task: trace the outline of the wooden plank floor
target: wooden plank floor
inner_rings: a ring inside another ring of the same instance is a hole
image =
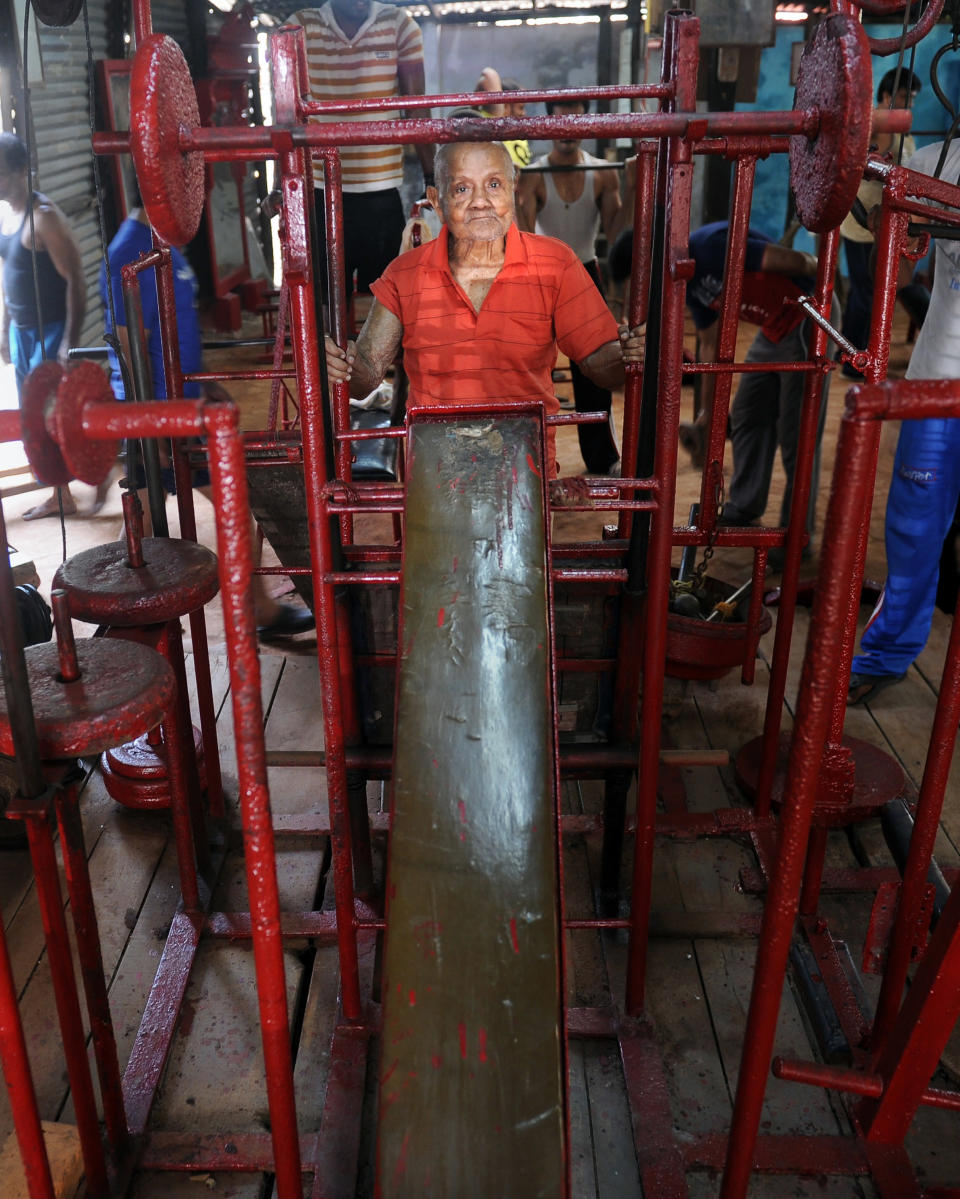
[[[754,854],[742,837],[660,842],[654,864],[654,905],[648,1007],[664,1066],[677,1141],[728,1129],[755,951],[753,938],[704,935],[716,914],[760,915],[761,899],[737,889],[741,868],[755,866]],[[177,901],[177,879],[169,823],[163,815],[127,812],[113,804],[95,771],[82,789],[82,812],[121,1058],[127,1058]],[[178,1130],[263,1132],[269,1125],[256,1020],[252,956],[248,947],[202,947],[156,1111],[155,1126]],[[570,1057],[573,1196],[612,1199],[642,1194],[618,1048],[612,1041],[573,1042]],[[28,855],[20,850],[2,855],[0,898],[43,1118],[70,1120],[71,1113]],[[288,997],[297,1032],[296,1089],[303,1132],[321,1126],[338,985],[336,951],[291,944],[287,953]],[[884,693],[870,708],[849,713],[848,732],[885,748],[899,759],[914,786],[919,783],[948,631],[948,621],[938,613],[930,643],[903,685]],[[762,728],[771,633],[763,640],[755,687],[741,688],[735,673],[717,682],[676,686],[665,733],[673,745],[735,750]],[[263,696],[268,749],[322,747],[313,640],[306,636],[282,652],[267,649],[262,656]],[[624,937],[579,931],[568,935],[568,1001],[582,1006],[622,1000],[626,949]],[[764,1132],[847,1132],[843,1106],[822,1091],[771,1081],[764,1110]],[[281,837],[277,847],[282,902],[290,908],[330,905],[327,845],[305,837]],[[953,1114],[924,1110],[907,1141],[921,1178],[960,1181],[960,1150]],[[193,1199],[210,1185],[213,1195],[244,1199],[271,1195],[273,1180],[261,1177],[142,1174],[131,1191],[139,1199]],[[271,795],[275,814],[326,813],[324,778],[320,770],[271,769]],[[569,915],[591,915],[599,874],[599,845],[585,836],[567,843],[564,854]],[[848,1179],[761,1178],[752,1183],[753,1199],[822,1195],[870,1199],[872,1186]],[[227,673],[216,609],[211,609],[212,668],[226,788],[236,794]],[[731,768],[685,768],[681,773],[690,807],[701,812],[739,802]],[[870,897],[824,896],[823,911],[859,961]],[[831,865],[890,864],[875,821],[859,827],[856,847],[841,831],[831,835]],[[814,1056],[804,1015],[789,984],[785,989],[776,1051],[800,1057]],[[245,910],[246,884],[237,834],[220,875],[214,908]],[[948,791],[937,852],[943,865],[960,864],[960,778],[955,774]],[[68,523],[71,552],[117,535],[116,492],[104,514],[94,521]],[[844,384],[833,380],[819,513],[822,519]],[[783,726],[789,728],[805,638],[807,613],[799,610]],[[569,812],[601,811],[598,785],[569,783],[563,799]],[[716,554],[711,571],[736,583],[746,577],[748,556],[743,550]],[[46,588],[61,551],[53,521],[28,535],[49,534],[50,548],[35,554]],[[698,475],[681,462],[677,507],[680,522],[697,494]],[[872,526],[869,573],[882,576],[882,510],[879,501]],[[687,1177],[691,1199],[716,1195],[717,1177],[704,1172]],[[369,1196],[373,1181],[367,1138],[355,1193]],[[577,462],[572,431],[561,431],[561,460]],[[12,541],[25,533],[14,498],[8,516]],[[6,1093],[0,1094],[0,1139],[12,1128]],[[369,785],[370,811],[382,805],[379,785]],[[875,979],[863,976],[867,996],[876,998]],[[771,495],[770,511],[779,506],[779,475]],[[201,527],[212,533],[211,515],[201,512]],[[368,1073],[368,1094],[375,1094],[374,1067]]]
[[[741,838],[661,842],[655,862],[653,925],[673,933],[653,939],[648,1008],[665,1066],[677,1138],[728,1129],[752,971],[755,944],[751,938],[686,935],[676,929],[678,911],[690,922],[717,913],[760,913],[760,899],[737,890],[739,869],[754,865],[753,853]],[[238,1134],[268,1128],[250,950],[206,944],[199,955],[154,1120],[156,1127]],[[111,802],[94,772],[83,790],[82,809],[121,1056],[126,1058],[176,904],[176,874],[167,818],[124,811]],[[574,1196],[617,1197],[641,1193],[619,1054],[613,1042],[574,1042],[569,1062]],[[0,893],[43,1117],[71,1118],[34,893],[25,852],[5,853]],[[336,953],[299,944],[287,952],[288,1000],[300,1023],[296,1088],[304,1130],[316,1130],[322,1110],[337,988]],[[764,688],[743,687],[734,674],[716,683],[691,684],[667,732],[678,746],[734,748],[761,726]],[[309,639],[297,653],[263,655],[263,690],[268,748],[319,747],[322,737],[315,696],[316,668]],[[929,721],[935,694],[918,668],[903,687],[885,693],[873,708],[857,714],[851,730],[888,747],[915,782],[919,777],[918,728]],[[622,996],[626,947],[624,937],[580,931],[568,934],[570,1003],[602,1006]],[[842,1105],[818,1090],[771,1081],[764,1112],[764,1132],[847,1132]],[[325,904],[326,846],[301,838],[281,838],[277,855],[283,904],[293,910]],[[932,1181],[960,1179],[960,1151],[945,1114],[924,1111],[909,1139],[918,1169]],[[565,849],[568,914],[590,915],[600,866],[597,840],[582,836]],[[273,769],[270,788],[276,814],[326,810],[322,772]],[[871,1186],[848,1179],[760,1179],[750,1193],[757,1196],[870,1196]],[[683,773],[689,806],[700,811],[737,802],[730,768],[686,768]],[[825,897],[823,909],[858,959],[869,899]],[[777,1051],[793,1056],[812,1057],[805,1020],[788,983],[785,988]],[[246,910],[246,884],[238,844],[224,865],[214,903],[217,910]],[[155,1173],[137,1177],[133,1195],[169,1199],[198,1195],[196,1178]],[[240,1197],[269,1194],[269,1179],[217,1175],[214,1194]],[[952,783],[939,851],[943,864],[955,864],[959,782]],[[602,796],[597,784],[571,783],[564,788],[567,811],[598,812]],[[831,844],[832,864],[855,865],[853,850],[842,833]],[[715,1195],[717,1179],[705,1174],[689,1176],[691,1197]],[[233,786],[229,720],[220,718],[227,787]],[[213,660],[218,704],[226,700],[226,673],[221,650]],[[889,861],[868,824],[862,831],[873,862]],[[0,1137],[10,1130],[6,1096],[0,1097]],[[371,811],[380,805],[379,787],[370,786]]]

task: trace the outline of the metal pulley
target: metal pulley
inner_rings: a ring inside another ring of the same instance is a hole
[[[37,17],[43,24],[54,27],[65,27],[71,25],[76,19],[82,8],[83,0],[32,0],[32,6]]]
[[[26,456],[39,482],[52,486],[64,486],[75,478],[94,487],[103,481],[117,457],[119,443],[115,441],[95,441],[84,436],[82,426],[84,409],[89,404],[116,402],[109,382],[101,369],[92,362],[81,362],[65,370],[58,362],[47,360],[32,370],[25,380],[21,398],[21,433]]]
[[[793,110],[813,110],[819,113],[818,129],[812,138],[798,133],[789,138],[790,184],[796,199],[797,212],[805,228],[819,234],[838,226],[852,206],[861,183],[869,149],[873,116],[871,59],[866,35],[859,21],[844,13],[834,13],[821,22],[801,58]]]

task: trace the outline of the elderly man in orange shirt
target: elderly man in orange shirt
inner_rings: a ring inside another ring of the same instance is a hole
[[[560,410],[550,378],[559,348],[601,387],[618,388],[625,382],[624,362],[643,362],[643,342],[639,331],[619,327],[576,255],[560,240],[519,231],[515,218],[516,169],[501,142],[451,143],[438,148],[435,162],[436,188],[428,188],[428,197],[445,219],[438,238],[398,256],[371,288],[376,300],[356,342],[342,349],[326,338],[330,382],[349,380],[351,396],[362,397],[377,388],[402,343],[412,405],[472,405],[502,401],[543,400],[548,416]],[[548,428],[548,479],[557,473],[554,428]]]

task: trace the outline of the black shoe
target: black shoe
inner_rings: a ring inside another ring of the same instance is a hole
[[[872,675],[852,671],[848,688],[848,706],[857,706],[863,703],[868,703],[877,697],[879,693],[903,680],[906,676],[906,672],[899,674],[882,674]]]
[[[297,608],[287,605],[282,605],[274,619],[267,625],[258,627],[258,635],[261,641],[268,643],[286,637],[295,636],[315,629],[315,617],[309,610]]]

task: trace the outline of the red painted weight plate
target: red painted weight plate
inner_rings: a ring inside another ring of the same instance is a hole
[[[39,482],[50,487],[67,485],[73,477],[64,461],[59,446],[48,431],[46,423],[46,413],[54,398],[64,372],[58,361],[49,360],[39,364],[26,376],[20,402],[22,439],[27,458]]]
[[[62,681],[58,646],[53,642],[25,648],[27,674],[36,724],[39,753],[44,760],[96,755],[158,725],[167,712],[176,687],[172,668],[158,652],[130,642],[104,638],[78,639],[76,646],[81,676],[73,682]],[[0,694],[0,753],[12,756],[14,749],[5,694]]]
[[[150,222],[161,239],[171,245],[182,246],[193,238],[199,226],[204,200],[204,160],[201,151],[182,152],[179,145],[180,127],[194,129],[200,126],[199,111],[194,87],[186,61],[177,43],[167,35],[151,34],[140,45],[134,57],[130,84],[131,148],[142,198]]]
[[[94,486],[103,481],[116,460],[120,446],[118,441],[93,441],[84,436],[82,428],[82,412],[87,403],[114,403],[115,398],[107,378],[102,369],[93,362],[85,361],[72,366],[60,380],[55,401],[47,412],[47,428],[57,443],[71,477]]]
[[[125,542],[116,541],[82,551],[66,560],[56,571],[54,586],[69,593],[71,616],[75,619],[113,627],[134,627],[164,623],[197,610],[215,596],[219,587],[217,558],[210,550],[194,542],[167,538],[144,538],[142,542],[143,567],[129,567]]]
[[[82,0],[32,0],[32,6],[39,20],[46,25],[56,27],[63,27],[71,25],[76,19],[82,7]]]
[[[793,110],[818,110],[819,126],[816,136],[793,135],[789,141],[790,183],[795,195],[798,215],[808,231],[823,233],[839,225],[852,206],[861,181],[869,147],[873,107],[871,58],[866,35],[858,19],[836,12],[821,22],[801,59]]]

